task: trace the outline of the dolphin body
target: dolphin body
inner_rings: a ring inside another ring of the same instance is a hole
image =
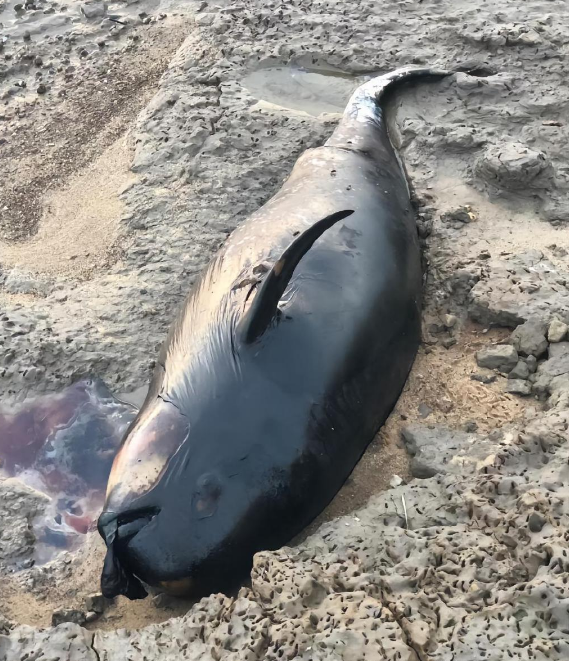
[[[334,497],[393,408],[408,376],[419,344],[422,279],[419,245],[406,177],[389,137],[384,114],[385,94],[407,80],[447,76],[452,72],[406,68],[368,81],[355,91],[337,128],[324,146],[304,152],[279,192],[235,230],[191,290],[163,346],[145,402],[125,436],[110,475],[105,506],[97,526],[108,547],[100,584],[105,597],[123,594],[132,599],[146,596],[142,582],[173,594],[201,595],[229,588],[246,575],[256,551],[277,548],[299,533]]]

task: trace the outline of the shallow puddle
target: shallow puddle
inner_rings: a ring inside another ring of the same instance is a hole
[[[31,487],[48,495],[51,500],[44,515],[33,521],[33,530],[36,538],[35,563],[48,562],[60,549],[72,550],[80,544],[82,536],[94,528],[103,503],[107,480],[115,453],[128,426],[137,413],[137,408],[131,404],[116,400],[101,380],[85,379],[70,386],[61,392],[30,399],[15,407],[0,406],[0,473],[6,477],[16,477]]]
[[[289,66],[263,68],[252,72],[242,79],[241,84],[249,93],[260,101],[266,102],[292,110],[304,112],[314,116],[324,113],[342,113],[351,94],[366,78],[352,76],[336,70],[319,69],[315,70]]]

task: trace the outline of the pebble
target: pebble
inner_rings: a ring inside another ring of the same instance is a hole
[[[566,337],[569,329],[569,326],[562,321],[558,318],[554,318],[551,322],[549,326],[547,337],[549,342],[556,343],[563,341]]]
[[[492,383],[497,380],[497,375],[492,372],[486,371],[484,372],[475,372],[470,375],[471,380],[477,381],[484,384],[488,384]]]
[[[418,407],[419,416],[422,418],[426,418],[427,417],[432,413],[432,409],[426,404],[424,403],[420,403]]]
[[[528,523],[529,530],[533,533],[537,533],[540,532],[545,524],[545,519],[539,512],[535,511],[529,516]]]
[[[491,369],[497,369],[506,373],[513,369],[518,364],[518,354],[515,348],[511,345],[504,345],[488,346],[476,353],[476,360],[479,367]]]
[[[69,609],[61,608],[53,611],[52,616],[52,627],[67,622],[71,622],[82,626],[86,621],[86,617],[83,611],[76,609]]]
[[[441,220],[446,222],[453,221],[457,221],[465,224],[470,222],[476,219],[476,215],[472,212],[472,208],[468,205],[464,205],[457,208],[444,213],[441,216]]]
[[[45,84],[41,83],[37,88],[37,94],[39,95],[43,95],[47,93],[47,88]]]
[[[404,483],[404,480],[398,475],[393,475],[389,483],[392,488],[395,488],[399,486]]]
[[[456,325],[457,321],[458,320],[456,316],[452,314],[446,314],[444,317],[444,323],[447,329],[451,329],[452,328]]]
[[[555,246],[553,249],[553,255],[556,257],[561,258],[567,256],[568,252],[567,251],[564,247],[559,246]]]
[[[100,593],[95,593],[88,595],[85,601],[85,606],[88,611],[92,611],[101,615],[106,609],[109,604],[109,600],[108,600]]]

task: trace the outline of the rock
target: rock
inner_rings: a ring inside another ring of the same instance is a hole
[[[476,215],[473,213],[472,209],[469,205],[465,205],[444,213],[442,214],[441,219],[447,222],[456,221],[462,223],[469,223],[476,219]]]
[[[0,614],[0,634],[3,635],[9,634],[9,633],[16,625],[16,623],[9,620],[7,618]]]
[[[549,345],[548,352],[548,360],[560,361],[564,362],[569,352],[569,341],[565,341]],[[564,364],[559,373],[565,373],[565,366]],[[548,361],[543,362],[545,363],[541,363],[540,367],[545,367]]]
[[[68,298],[68,293],[65,291],[59,290],[61,291],[58,291],[54,292],[53,297],[54,301],[61,303],[65,302]]]
[[[105,16],[108,8],[107,3],[96,0],[92,0],[82,4],[80,7],[80,12],[88,19],[99,18]]]
[[[7,565],[13,565],[23,562],[32,558],[34,552],[35,538],[31,528],[31,523],[35,517],[43,513],[49,502],[49,497],[25,485],[16,478],[0,479],[0,519],[2,523],[2,529],[0,533],[0,563]]]
[[[538,366],[534,386],[534,391],[540,396],[547,396],[552,394],[553,392],[569,388],[569,342],[560,342],[549,345],[549,358]]]
[[[516,394],[524,396],[530,395],[532,391],[532,386],[528,381],[519,379],[508,379],[506,386],[506,392],[510,394]]]
[[[424,462],[417,458],[413,458],[410,462],[409,469],[411,476],[418,479],[428,479],[434,477],[438,473],[437,469],[430,465]]]
[[[53,611],[52,616],[52,626],[56,627],[57,626],[64,623],[72,623],[82,625],[86,623],[86,616],[83,611],[76,609],[71,609],[61,608]]]
[[[87,611],[93,611],[96,613],[101,614],[105,611],[109,604],[109,600],[108,600],[100,593],[94,593],[86,597],[85,603],[85,607]]]
[[[47,93],[47,88],[45,84],[41,83],[37,88],[37,94],[39,95],[43,95]]]
[[[442,323],[434,322],[434,323],[430,323],[428,326],[428,331],[432,334],[434,335],[442,333],[445,329]]]
[[[456,325],[458,320],[456,316],[452,314],[446,314],[443,319],[445,327],[448,329],[454,328]]]
[[[548,344],[545,334],[548,326],[543,322],[536,320],[530,319],[515,329],[511,336],[511,340],[513,345],[520,354],[525,356],[532,355],[539,359],[547,350]]]
[[[484,384],[489,384],[497,380],[497,376],[494,372],[487,370],[489,371],[483,371],[472,373],[470,376],[471,380],[477,381]]]
[[[390,487],[394,488],[399,486],[403,484],[405,482],[404,481],[401,477],[397,475],[393,475],[393,476],[390,481]]]
[[[479,158],[475,165],[475,171],[481,179],[500,188],[516,191],[523,191],[533,188],[546,188],[548,184],[548,176],[551,170],[551,164],[543,152],[535,150],[521,143],[512,141],[489,146]]]
[[[52,290],[53,286],[52,282],[30,272],[21,270],[14,267],[7,275],[4,281],[3,286],[6,291],[13,294],[37,294],[47,296]]]
[[[530,373],[530,369],[525,361],[520,360],[513,369],[508,375],[508,379],[519,379],[523,380],[528,379]]]
[[[535,373],[537,368],[537,360],[535,356],[534,355],[530,355],[526,357],[525,361],[531,374]]]
[[[401,432],[402,440],[405,448],[411,458],[410,465],[410,471],[413,476],[423,479],[450,472],[456,472],[464,469],[465,463],[470,465],[475,466],[488,455],[491,445],[480,436],[439,426],[428,428],[417,424],[404,427]]]
[[[569,326],[562,321],[556,317],[550,322],[548,331],[547,336],[549,342],[556,343],[560,342],[566,338]]]
[[[547,324],[554,316],[569,318],[569,289],[562,284],[569,281],[569,272],[552,263],[540,251],[533,250],[518,254],[492,264],[486,277],[473,284],[468,293],[468,311],[471,318],[484,325],[496,325],[514,328],[529,319],[538,319]]]
[[[553,196],[546,200],[542,210],[542,216],[553,225],[558,226],[566,224],[569,220],[569,203],[565,196],[557,197]]]
[[[539,533],[542,529],[545,524],[545,519],[539,512],[535,511],[530,514],[528,521],[528,527],[532,533]]]
[[[419,415],[421,418],[425,418],[429,416],[432,412],[432,408],[428,406],[428,405],[424,403],[420,403],[418,407],[418,411]]]
[[[429,237],[432,233],[433,227],[433,221],[429,219],[428,220],[420,219],[417,222],[417,227],[419,236],[421,239],[425,239]]]
[[[479,367],[491,369],[497,369],[506,373],[515,367],[518,361],[518,354],[515,347],[509,345],[494,345],[481,350],[476,353],[476,360]]]

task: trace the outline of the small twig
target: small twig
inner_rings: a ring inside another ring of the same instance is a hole
[[[409,530],[409,526],[407,510],[404,495],[401,496],[404,512],[406,527],[406,529]]]

